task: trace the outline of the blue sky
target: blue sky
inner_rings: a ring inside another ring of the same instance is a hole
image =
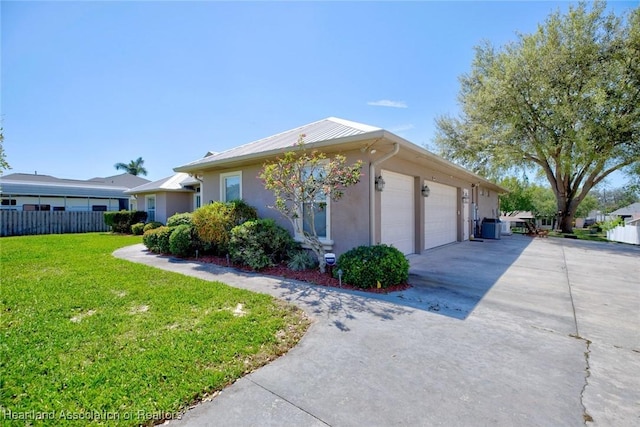
[[[14,172],[49,174],[62,178],[85,179],[118,174],[113,165],[143,156],[151,181],[173,174],[172,168],[202,157],[208,151],[220,151],[330,116],[334,116],[385,128],[417,144],[430,144],[434,136],[436,116],[457,113],[458,76],[470,70],[475,46],[486,40],[498,47],[517,39],[517,33],[531,33],[554,10],[566,11],[571,2],[115,2],[1,2],[2,71],[1,94],[5,152]],[[638,6],[638,2],[613,1],[608,6],[617,13]]]

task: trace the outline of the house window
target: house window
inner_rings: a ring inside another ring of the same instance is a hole
[[[105,205],[93,205],[92,207],[92,211],[106,212],[107,210],[107,206]]]
[[[226,202],[234,200],[238,200],[242,199],[242,171],[236,171],[238,172],[224,173],[220,175],[221,189],[220,193],[221,195],[221,201]]]
[[[315,205],[313,222],[317,236],[322,240],[326,240],[329,239],[330,219],[329,211],[330,205],[330,201],[323,192],[320,192],[315,195],[314,202]],[[303,203],[302,210],[302,228],[304,232],[311,232],[311,203]],[[307,179],[312,172],[310,168],[303,171],[303,180]],[[319,178],[322,171],[316,168],[313,173],[316,178]]]
[[[155,221],[156,206],[156,202],[155,195],[150,195],[152,196],[146,196],[146,202],[147,220],[150,221]]]
[[[16,206],[16,200],[14,199],[2,199],[2,203],[1,201],[2,206]]]
[[[52,210],[50,205],[42,204],[23,204],[23,211],[48,211]]]
[[[194,210],[195,210],[201,207],[201,189],[200,187],[196,187],[195,189],[196,193],[194,195]]]

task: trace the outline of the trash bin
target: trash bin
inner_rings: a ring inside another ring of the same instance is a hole
[[[500,239],[501,233],[501,222],[499,219],[489,218],[484,218],[482,222],[482,238],[495,239]]]

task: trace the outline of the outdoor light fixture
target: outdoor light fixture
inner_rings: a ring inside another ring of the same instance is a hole
[[[463,194],[462,197],[463,204],[464,203],[468,203],[469,201],[469,196],[467,194]]]
[[[430,188],[425,184],[425,186],[424,184],[421,190],[421,193],[423,197],[429,197],[430,192]]]
[[[381,192],[383,191],[385,186],[385,182],[381,175],[375,178],[375,188],[376,190]]]

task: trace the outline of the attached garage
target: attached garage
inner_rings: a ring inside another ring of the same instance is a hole
[[[430,192],[429,197],[424,198],[424,213],[425,217],[424,232],[425,250],[457,241],[457,188],[434,182],[429,182],[428,185]]]
[[[384,191],[381,194],[381,242],[395,247],[405,254],[410,254],[415,253],[415,214],[414,177],[384,170],[382,170],[382,176],[385,183]]]

